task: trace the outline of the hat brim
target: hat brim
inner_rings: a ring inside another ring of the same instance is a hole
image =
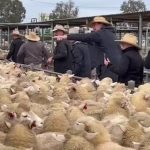
[[[24,37],[24,35],[22,34],[12,33],[12,36],[19,36]]]
[[[69,33],[65,30],[59,29],[53,29],[52,31],[54,32],[59,31],[63,31],[65,33]]]
[[[38,36],[35,37],[37,38],[33,38],[28,35],[25,35],[25,38],[28,40],[38,42],[36,41],[40,41],[40,37]]]
[[[106,21],[92,21],[90,24],[91,26],[96,23],[100,23],[106,25],[112,25],[110,22]]]
[[[140,47],[138,47],[140,46],[136,44],[128,41],[120,40],[114,40],[117,42],[124,43],[132,45],[137,48],[140,49],[142,48]]]

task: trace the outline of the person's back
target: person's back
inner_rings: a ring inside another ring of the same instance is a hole
[[[66,73],[66,71],[71,69],[72,63],[71,65],[72,60],[71,49],[71,45],[69,41],[65,40],[57,42],[57,44],[55,48],[53,56],[54,64],[54,71],[57,72],[62,73]]]
[[[24,64],[36,64],[34,65],[42,64],[44,60],[44,48],[45,50],[44,45],[42,42],[38,42],[28,41],[28,42],[23,44],[21,48],[22,49],[24,50],[24,56],[25,54],[24,60]]]
[[[127,82],[131,80],[135,81],[136,85],[138,85],[142,84],[143,80],[143,60],[141,56],[138,51],[131,47],[132,48],[128,48],[128,50],[124,51],[123,56],[124,56],[128,58],[130,63],[129,64],[128,70],[127,71],[124,75],[120,76],[119,77],[119,82],[123,82],[122,81],[126,83],[127,85]]]
[[[25,42],[20,48],[18,53],[17,58],[18,63],[26,64],[28,65],[32,64],[37,65],[42,65],[43,62],[47,62],[49,55],[47,50],[42,42],[40,42],[40,37],[34,32],[30,32],[29,35],[25,35],[26,39],[28,40],[26,44]]]
[[[75,42],[72,47],[73,63],[72,67],[73,73],[74,74],[77,76],[82,77],[89,77],[90,79],[91,71],[91,59],[89,51],[89,48],[87,44],[82,42]]]

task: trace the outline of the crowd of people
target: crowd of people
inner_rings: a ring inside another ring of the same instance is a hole
[[[13,38],[7,58],[8,59],[18,63],[30,65],[32,64],[39,67],[42,67],[48,64],[54,64],[54,72],[63,73],[70,72],[75,75],[81,77],[87,77],[91,78],[95,71],[95,77],[102,79],[106,77],[110,77],[115,82],[125,83],[127,85],[130,80],[134,81],[136,86],[137,86],[143,83],[143,71],[144,66],[150,70],[150,51],[144,62],[140,54],[141,49],[138,45],[138,41],[136,36],[130,33],[125,34],[120,40],[117,40],[115,30],[109,22],[103,17],[95,17],[91,23],[93,30],[91,33],[68,33],[65,28],[61,25],[56,25],[53,30],[54,38],[56,42],[56,46],[53,53],[51,57],[48,51],[40,40],[40,38],[35,32],[31,32],[27,35],[25,35],[27,42],[22,41],[22,35],[16,29],[12,34]]]

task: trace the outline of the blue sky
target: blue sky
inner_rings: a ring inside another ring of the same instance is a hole
[[[123,2],[125,0],[74,0],[75,4],[75,5],[79,7],[79,17],[87,16],[98,15],[111,14],[120,13],[120,6]],[[20,0],[24,3],[23,4],[27,11],[26,16],[26,20],[25,18],[24,22],[30,22],[31,18],[38,18],[40,13],[42,12],[44,13],[48,13],[52,11],[55,7],[55,5],[57,2],[64,1],[64,2],[68,0]],[[147,7],[150,11],[150,0],[144,0],[145,3]]]

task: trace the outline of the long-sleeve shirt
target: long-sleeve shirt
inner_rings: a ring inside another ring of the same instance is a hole
[[[7,59],[10,59],[11,57],[12,61],[17,62],[17,55],[20,48],[23,43],[24,43],[21,38],[16,38],[18,39],[13,40],[10,46],[10,48],[9,52],[7,56]]]
[[[27,64],[31,64],[38,65],[44,63],[42,62],[46,62],[49,56],[49,54],[47,50],[42,42],[34,42],[28,41],[28,42],[23,44],[20,48],[17,56],[18,63]]]

